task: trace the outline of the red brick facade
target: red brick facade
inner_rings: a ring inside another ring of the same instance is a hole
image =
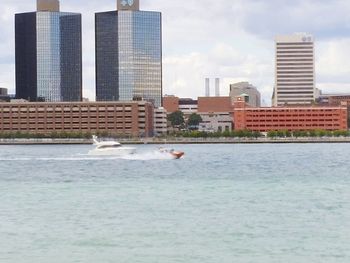
[[[171,113],[175,112],[179,110],[179,98],[174,96],[165,96],[163,99],[163,106],[167,112],[167,113]]]
[[[65,103],[61,103],[0,103],[0,132],[23,132],[45,134],[53,132],[107,132],[115,134],[134,136],[153,136],[153,113],[154,109],[151,103],[143,102],[71,102]]]
[[[199,97],[198,100],[198,112],[200,113],[219,112],[232,112],[233,108],[232,101],[230,97]]]
[[[263,132],[276,131],[280,130],[299,131],[316,130],[316,129],[333,131],[336,130],[347,130],[348,128],[347,117],[348,119],[347,107],[344,105],[333,107],[285,107],[263,108],[252,108],[247,106],[243,100],[236,100],[234,104],[235,107],[234,112],[234,126],[236,130],[247,130]]]

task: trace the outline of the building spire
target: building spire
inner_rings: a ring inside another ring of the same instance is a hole
[[[59,12],[60,10],[60,4],[59,0],[37,0],[37,10],[38,12],[43,11],[55,12]]]

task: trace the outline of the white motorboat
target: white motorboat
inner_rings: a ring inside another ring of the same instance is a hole
[[[116,141],[99,141],[97,136],[93,136],[93,144],[97,147],[89,152],[90,155],[102,155],[119,156],[130,155],[136,153],[136,149],[132,147],[126,147]]]

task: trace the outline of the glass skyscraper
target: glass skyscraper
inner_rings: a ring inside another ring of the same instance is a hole
[[[81,25],[81,14],[60,12],[59,13],[58,0],[40,0],[38,3],[38,8],[37,12],[16,14],[15,19],[16,64],[16,97],[33,101],[61,102],[62,101],[82,101],[82,48]]]
[[[143,99],[154,103],[156,107],[162,106],[162,31],[161,12],[139,11],[139,1],[127,0],[118,0],[118,11],[104,12],[95,14],[96,29],[96,99],[99,101],[111,101],[115,100],[128,101],[135,99]]]

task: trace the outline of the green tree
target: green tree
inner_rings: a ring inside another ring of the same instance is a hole
[[[198,129],[199,124],[202,122],[202,117],[199,115],[195,113],[194,113],[190,115],[188,120],[187,124],[190,129]]]
[[[314,130],[310,130],[309,132],[309,136],[312,137],[317,137],[317,132]]]
[[[285,138],[286,136],[286,131],[284,130],[278,130],[276,133],[277,137],[281,138]]]
[[[184,115],[183,112],[179,111],[178,111],[171,113],[168,117],[168,121],[170,121],[172,126],[174,127],[178,127],[183,125],[185,121],[184,119]]]
[[[278,136],[276,131],[270,131],[267,133],[267,137],[272,138],[276,138]]]

